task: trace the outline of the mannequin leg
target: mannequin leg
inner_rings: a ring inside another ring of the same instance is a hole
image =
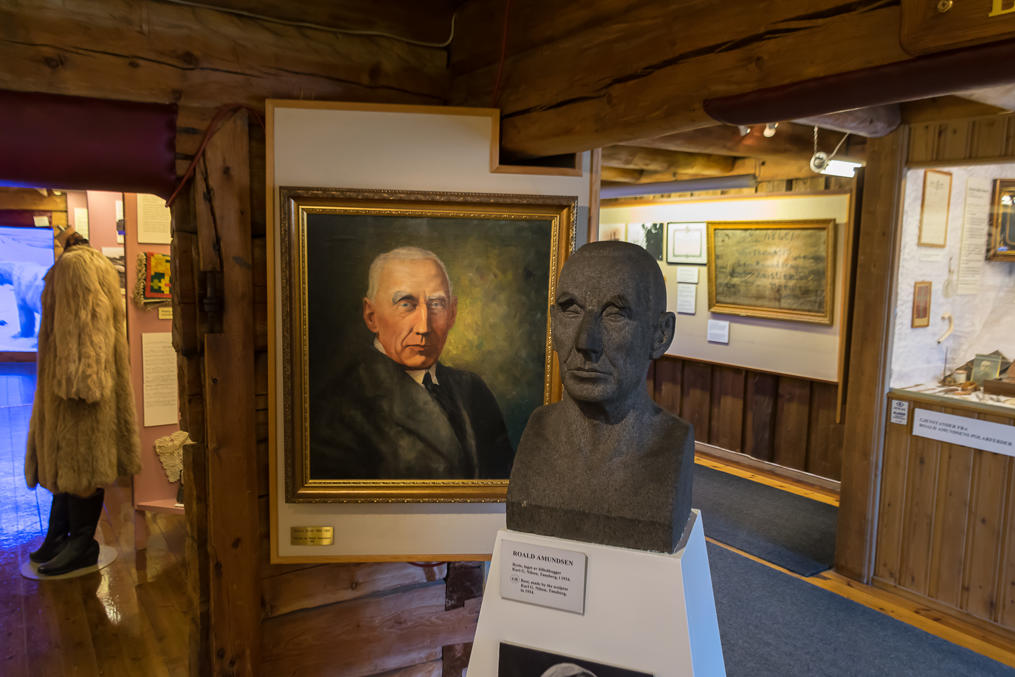
[[[58,575],[96,564],[99,553],[99,545],[94,538],[94,533],[102,511],[104,496],[104,490],[100,488],[91,496],[84,498],[68,495],[69,529],[69,538],[67,544],[53,559],[38,567],[38,573],[48,575]]]
[[[68,532],[70,527],[68,509],[68,493],[57,493],[52,495],[52,502],[46,537],[40,547],[29,555],[30,560],[37,563],[44,563],[56,556],[64,547],[68,539]]]

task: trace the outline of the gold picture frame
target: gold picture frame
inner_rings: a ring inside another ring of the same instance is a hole
[[[928,327],[930,323],[930,319],[932,296],[932,281],[916,281],[914,285],[912,308],[911,327],[916,328]]]
[[[990,261],[1015,261],[1015,179],[994,179],[993,186],[986,257]]]
[[[279,242],[282,332],[283,456],[287,502],[489,502],[505,500],[510,460],[502,452],[498,466],[484,465],[483,430],[505,429],[513,450],[532,409],[561,398],[559,371],[549,343],[549,310],[561,266],[574,247],[576,204],[575,197],[282,187],[280,191],[281,232]],[[445,267],[455,310],[436,369],[439,390],[466,383],[471,390],[459,394],[452,408],[427,392],[432,387],[406,381],[409,372],[385,355],[382,336],[367,329],[366,301],[370,264],[377,255],[406,245],[434,252]],[[467,477],[442,465],[439,459],[470,455],[473,469]],[[413,434],[425,439],[418,444],[437,459],[429,465],[414,464],[422,453],[408,440]],[[496,406],[476,408],[477,399],[494,398]],[[439,440],[452,440],[447,449],[440,448]],[[406,476],[424,466],[423,476]],[[444,427],[455,433],[440,437]]]
[[[835,220],[822,220],[759,222],[709,222],[707,228],[708,278],[709,312],[831,325],[834,315],[835,256]]]

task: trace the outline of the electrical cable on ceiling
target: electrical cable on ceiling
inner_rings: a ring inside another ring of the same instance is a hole
[[[313,29],[337,34],[367,37],[382,37],[417,46],[435,48],[446,48],[452,44],[455,33],[455,14],[451,18],[450,35],[446,40],[440,43],[434,43],[416,40],[380,31],[342,29],[313,23],[276,18],[243,10],[218,6],[211,4],[189,0],[160,0],[168,3],[226,13],[253,19],[289,26]]]

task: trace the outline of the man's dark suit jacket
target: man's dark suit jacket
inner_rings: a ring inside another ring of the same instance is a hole
[[[356,362],[317,391],[310,408],[310,475],[313,479],[505,479],[509,477],[514,454],[500,409],[492,393],[479,376],[473,373],[437,364],[437,380],[465,424],[461,442],[441,405],[398,364],[376,350],[369,349]]]

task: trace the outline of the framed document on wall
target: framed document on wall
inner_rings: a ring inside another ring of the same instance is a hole
[[[952,173],[943,171],[929,169],[925,170],[918,242],[919,246],[940,247],[945,247],[947,240],[948,212],[949,212],[952,181]]]
[[[834,220],[809,221],[708,223],[708,244],[709,308],[711,312],[825,324],[833,324],[835,227]]]

